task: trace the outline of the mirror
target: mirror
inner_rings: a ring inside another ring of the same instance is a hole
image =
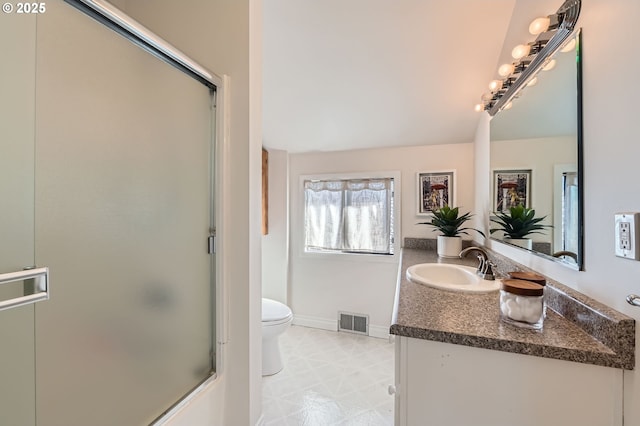
[[[525,87],[513,101],[511,108],[502,110],[492,118],[490,125],[491,204],[494,220],[496,213],[507,212],[509,207],[519,204],[535,209],[535,217],[546,217],[540,224],[549,226],[525,237],[526,241],[510,239],[502,230],[492,233],[492,239],[516,245],[578,269],[582,269],[582,239],[581,134],[581,90],[580,31],[575,36],[575,48],[558,50],[552,58],[556,60],[554,69],[538,72],[536,85]],[[491,220],[490,228],[500,228],[499,224]]]

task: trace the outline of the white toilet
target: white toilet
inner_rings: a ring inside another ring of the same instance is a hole
[[[283,333],[292,322],[293,316],[291,309],[284,304],[274,300],[263,298],[262,301],[262,375],[266,376],[275,374],[282,370],[283,364],[278,339],[279,335]]]

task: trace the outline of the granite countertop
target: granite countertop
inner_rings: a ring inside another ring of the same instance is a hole
[[[436,252],[403,248],[394,312],[390,333],[396,335],[516,353],[618,368],[634,369],[635,341],[630,351],[611,347],[591,335],[582,327],[548,308],[543,330],[539,331],[519,328],[499,321],[499,292],[484,294],[469,294],[446,291],[411,282],[406,277],[406,269],[411,265],[430,262],[451,263],[476,266],[477,262],[474,256],[464,259],[438,259]]]

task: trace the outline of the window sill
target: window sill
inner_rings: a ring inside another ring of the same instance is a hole
[[[303,259],[326,261],[362,262],[391,263],[398,263],[400,256],[398,252],[393,254],[376,254],[360,253],[338,252],[329,252],[303,251],[299,253],[299,257]],[[399,252],[400,248],[397,248]]]

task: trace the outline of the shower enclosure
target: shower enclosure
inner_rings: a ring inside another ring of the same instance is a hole
[[[0,18],[0,40],[4,63],[1,69],[0,168],[0,279],[27,268],[48,267],[49,281],[43,275],[0,285],[0,307],[35,293],[43,301],[1,310],[0,424],[23,426],[141,425],[150,423],[215,372],[214,305],[214,258],[208,243],[214,228],[212,189],[216,86],[173,63],[129,33],[126,38],[65,2],[49,0],[45,14],[26,16],[5,13]]]

